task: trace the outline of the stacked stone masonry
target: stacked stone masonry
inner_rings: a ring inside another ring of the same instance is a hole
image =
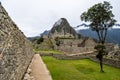
[[[60,39],[60,45],[56,47],[57,50],[62,51],[65,53],[69,53],[72,54],[70,53],[74,54],[81,53],[85,52],[94,51],[94,47],[96,44],[96,43],[93,39],[89,38],[85,39]],[[91,45],[92,45],[92,46],[91,47]]]
[[[28,67],[30,62],[32,58],[34,53],[33,52],[31,43],[30,43],[24,35],[18,28],[16,24],[12,21],[8,14],[2,6],[0,2],[0,80],[22,80],[23,76],[26,71],[27,67]]]

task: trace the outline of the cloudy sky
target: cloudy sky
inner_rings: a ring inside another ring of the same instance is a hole
[[[105,1],[104,0],[0,0],[2,3],[2,4],[9,14],[12,19],[24,33],[27,37],[33,36],[37,36],[38,35],[44,31],[46,30],[50,30],[55,22],[59,20],[59,19],[64,17],[65,18],[67,19],[71,26],[75,27],[80,24],[82,23],[80,19],[80,15],[90,7],[97,3],[101,2]],[[120,14],[119,16],[120,8],[120,0],[106,0],[107,1],[109,1],[113,7],[113,12],[115,16],[115,18],[119,23],[120,21]]]

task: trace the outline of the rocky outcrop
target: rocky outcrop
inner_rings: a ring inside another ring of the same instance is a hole
[[[78,36],[75,30],[73,29],[65,18],[62,18],[56,22],[53,26],[53,27],[49,33],[49,37],[55,38],[56,37],[61,37],[66,38],[70,37],[74,38],[78,37]]]
[[[8,14],[2,6],[0,3],[0,80],[22,80],[22,78],[31,60],[34,53],[33,52],[31,44],[24,35],[18,28],[16,24],[12,21]]]

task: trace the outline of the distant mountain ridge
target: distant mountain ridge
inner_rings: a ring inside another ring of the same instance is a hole
[[[119,36],[120,32],[120,29],[109,29],[108,32],[106,40],[106,42],[112,43],[119,44],[120,47],[120,34]],[[95,31],[93,31],[89,29],[86,29],[82,30],[77,30],[77,33],[83,35],[84,36],[91,37],[97,39],[98,39],[98,37]]]
[[[89,25],[84,23],[83,23],[77,26],[78,27],[82,27],[80,26],[89,27]],[[116,24],[113,26],[117,26],[120,27],[120,24]],[[75,27],[75,28],[76,28],[76,27]]]
[[[120,47],[120,35],[119,37],[120,31],[120,24],[115,24],[112,28],[108,29],[108,34],[107,35],[106,42],[112,43],[119,44]],[[80,25],[79,25],[76,27],[73,28],[78,32],[76,33],[80,34],[84,36],[91,37],[97,39],[98,39],[98,37],[95,31],[91,31],[93,30],[89,29],[89,25],[88,25],[84,23]],[[86,29],[80,29],[80,27],[86,27]]]
[[[44,32],[39,35],[48,35],[50,31],[51,30],[45,30]]]

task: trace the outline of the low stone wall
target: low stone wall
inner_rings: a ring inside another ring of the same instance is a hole
[[[91,53],[87,54],[83,54],[77,55],[72,56],[64,54],[60,55],[62,54],[55,54],[49,53],[51,54],[39,54],[42,56],[52,56],[58,59],[63,60],[76,60],[83,59],[87,58],[92,60],[93,61],[98,62],[100,61],[96,58],[97,57],[92,54],[94,53],[89,54]],[[120,68],[120,61],[112,60],[113,59],[108,59],[104,58],[103,61],[104,65],[105,64],[119,68]]]
[[[32,47],[31,43],[27,39],[24,35],[18,28],[17,26],[11,19],[8,15],[8,14],[2,6],[0,2],[0,80],[22,80],[22,78],[32,58],[34,53]]]
[[[108,65],[113,66],[119,68],[120,68],[120,61],[109,59],[104,58],[103,61],[103,63]],[[91,56],[88,58],[94,61],[99,62],[99,61],[95,56]]]

